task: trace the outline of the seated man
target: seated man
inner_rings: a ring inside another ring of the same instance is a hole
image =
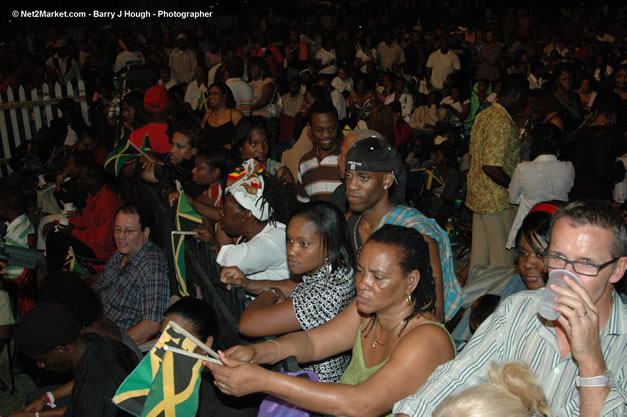
[[[64,416],[79,417],[87,416],[98,417],[121,417],[130,415],[115,406],[111,400],[117,388],[138,363],[137,357],[130,349],[121,343],[94,333],[81,335],[79,323],[65,307],[57,303],[43,302],[38,305],[26,315],[16,330],[15,336],[17,349],[36,361],[38,366],[54,372],[62,372],[73,368],[74,384],[71,393],[71,402]],[[23,415],[32,415],[39,416],[38,412]]]
[[[170,294],[166,260],[162,250],[149,239],[150,231],[146,216],[133,205],[127,205],[120,208],[115,215],[114,233],[117,250],[106,265],[104,271],[94,284],[94,288],[99,295],[103,303],[105,315],[115,323],[138,344],[144,343],[157,333],[167,307]]]
[[[548,397],[552,415],[556,417],[591,416],[625,416],[627,393],[626,377],[627,371],[627,336],[626,331],[627,309],[614,288],[623,276],[627,267],[627,227],[620,213],[607,202],[591,200],[583,202],[575,202],[557,211],[553,216],[549,245],[544,258],[548,270],[565,269],[577,275],[583,286],[570,279],[565,280],[568,287],[551,286],[558,295],[554,309],[562,314],[554,321],[548,321],[537,315],[539,303],[545,290],[519,292],[506,299],[479,328],[461,354],[455,359],[439,367],[418,392],[395,404],[394,412],[401,416],[427,416],[448,396],[480,382],[493,361],[526,362]]]
[[[46,246],[48,270],[49,274],[53,274],[61,269],[71,246],[76,255],[87,258],[96,258],[100,260],[108,260],[115,250],[112,232],[115,212],[123,203],[121,196],[107,181],[107,175],[103,168],[94,162],[86,168],[81,168],[77,183],[77,189],[88,193],[87,203],[81,214],[70,219],[67,226],[57,225],[50,223],[44,227],[44,235],[46,239]]]

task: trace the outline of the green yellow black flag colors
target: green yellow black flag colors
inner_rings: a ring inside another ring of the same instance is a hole
[[[148,134],[146,134],[140,147],[138,148],[132,144],[130,140],[123,146],[118,147],[108,154],[104,167],[111,172],[118,176],[120,171],[126,162],[141,155],[141,154],[151,150],[150,148]]]
[[[198,408],[202,364],[201,360],[163,349],[167,346],[191,352],[196,348],[196,344],[181,327],[174,322],[170,322],[155,345],[130,375],[122,383],[113,397],[113,402],[122,409],[138,417],[180,417],[195,416]]]
[[[185,260],[185,234],[180,233],[202,224],[202,218],[191,206],[185,193],[182,191],[178,200],[175,222],[176,230],[171,232],[171,238],[174,261],[174,267],[180,294],[182,296],[190,296],[187,284]]]

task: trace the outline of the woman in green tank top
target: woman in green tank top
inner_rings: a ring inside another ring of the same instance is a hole
[[[435,285],[430,266],[428,247],[422,235],[414,229],[391,225],[385,225],[373,234],[362,248],[356,268],[355,283],[357,298],[341,313],[320,327],[304,332],[295,332],[277,339],[247,346],[235,346],[220,354],[224,366],[204,363],[213,372],[218,389],[229,395],[240,396],[255,392],[265,392],[317,413],[345,416],[378,416],[389,415],[395,402],[417,391],[436,368],[454,357],[455,351],[452,339],[441,323],[437,322],[433,311],[435,306]],[[352,349],[353,357],[339,384],[318,383],[266,370],[256,364],[275,363],[289,356],[295,356],[299,363],[317,361]]]

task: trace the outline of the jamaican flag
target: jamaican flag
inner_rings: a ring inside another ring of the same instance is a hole
[[[438,169],[434,167],[435,168],[424,168],[414,169],[410,171],[419,173],[423,176],[425,183],[425,189],[430,190],[433,188],[441,186],[444,182],[444,179],[442,178]]]
[[[91,275],[94,271],[90,271],[88,265],[81,263],[77,258],[72,247],[70,246],[63,265],[64,270],[77,273],[81,277],[87,277]]]
[[[202,218],[191,206],[185,193],[182,191],[178,200],[175,222],[176,230],[171,233],[172,250],[174,258],[174,267],[180,294],[182,296],[190,296],[187,285],[185,259],[185,235],[175,233],[188,230],[198,225],[202,224]]]
[[[115,174],[116,178],[118,176],[120,171],[126,162],[141,155],[142,152],[150,151],[150,148],[148,134],[146,134],[139,149],[129,140],[122,146],[115,149],[108,154],[104,167],[108,170]]]
[[[200,96],[198,102],[198,110],[202,111],[205,113],[209,111],[208,95],[208,91],[201,91]]]
[[[138,417],[179,417],[195,416],[198,406],[201,377],[202,361],[198,359],[192,358],[163,349],[165,345],[191,352],[196,348],[196,344],[188,337],[188,333],[175,323],[170,322],[155,345],[134,370],[122,383],[113,397],[113,402],[120,408]]]

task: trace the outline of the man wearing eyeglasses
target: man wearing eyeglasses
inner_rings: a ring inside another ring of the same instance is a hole
[[[107,263],[103,272],[94,284],[94,288],[101,297],[105,315],[130,336],[138,345],[147,341],[158,332],[161,321],[167,308],[170,294],[166,260],[163,251],[149,239],[150,229],[147,223],[146,214],[141,212],[134,205],[126,205],[118,210],[115,217],[114,237],[117,250]]]
[[[393,411],[401,416],[429,416],[443,399],[470,386],[484,381],[491,362],[523,362],[529,365],[548,398],[553,417],[625,416],[627,409],[627,308],[613,287],[622,279],[627,267],[627,227],[620,213],[608,201],[590,200],[585,202],[575,202],[557,211],[553,216],[550,243],[544,258],[548,270],[565,269],[577,275],[582,285],[567,278],[569,288],[551,287],[558,295],[554,309],[562,314],[554,321],[547,321],[537,315],[538,305],[545,289],[521,292],[506,299],[481,326],[460,355],[454,360],[439,367],[416,394],[396,403]]]

